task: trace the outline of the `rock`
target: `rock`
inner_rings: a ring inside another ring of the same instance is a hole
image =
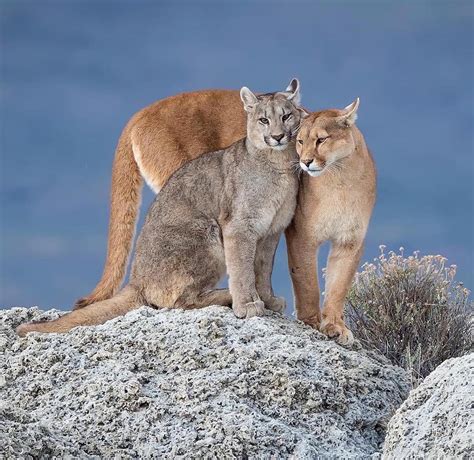
[[[58,311],[43,312],[37,309],[16,308],[0,312],[1,359],[0,374],[5,377],[0,390],[0,448],[6,458],[65,458],[227,458],[368,458],[380,449],[388,419],[409,392],[408,376],[402,369],[390,365],[385,358],[357,347],[343,348],[307,326],[274,313],[246,320],[236,319],[230,309],[215,306],[195,311],[139,309],[100,326],[75,328],[67,334],[31,334],[21,339],[15,335],[14,328],[23,321],[57,317]]]
[[[474,458],[474,352],[465,356],[447,360],[433,371],[417,388],[411,391],[409,397],[397,411],[389,423],[387,434],[383,450],[383,459],[469,459]]]

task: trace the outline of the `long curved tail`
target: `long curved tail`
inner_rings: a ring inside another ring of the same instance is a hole
[[[32,322],[19,325],[16,330],[19,336],[24,336],[29,332],[39,332],[52,333],[50,332],[64,333],[77,326],[94,325],[102,324],[109,320],[122,315],[144,304],[144,300],[137,289],[129,285],[124,288],[116,295],[110,299],[90,305],[82,309],[73,311],[63,316],[56,320],[39,322]]]
[[[110,215],[108,235],[108,245],[105,265],[101,279],[91,294],[78,300],[73,309],[79,309],[91,304],[110,298],[118,291],[124,279],[135,232],[136,224],[141,201],[142,177],[134,157],[128,126],[123,132],[118,143],[115,155],[112,172]]]

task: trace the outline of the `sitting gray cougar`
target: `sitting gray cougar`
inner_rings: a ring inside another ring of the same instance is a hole
[[[65,332],[76,326],[101,324],[108,320],[126,313],[142,305],[158,307],[192,309],[214,304],[232,306],[235,315],[240,318],[264,315],[265,308],[281,312],[285,307],[284,299],[274,296],[271,281],[274,256],[280,235],[289,224],[295,211],[298,179],[292,167],[297,159],[294,138],[306,111],[300,107],[299,82],[294,78],[285,91],[256,95],[244,86],[240,93],[247,116],[247,137],[222,150],[206,154],[186,164],[172,176],[152,204],[137,243],[129,283],[113,297],[69,313],[54,321],[27,323],[19,326],[17,331],[20,336],[32,331],[47,332]],[[215,289],[226,270],[229,276],[229,289]]]

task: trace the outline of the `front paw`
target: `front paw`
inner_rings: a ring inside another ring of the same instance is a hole
[[[239,305],[233,305],[233,310],[236,317],[241,318],[250,318],[256,316],[264,316],[265,307],[264,302],[260,300]]]
[[[338,318],[323,318],[320,327],[320,331],[331,339],[335,339],[338,344],[343,345],[350,345],[354,342],[354,338],[352,333],[347,327],[342,319]]]
[[[285,309],[287,304],[285,298],[281,297],[273,296],[269,298],[264,300],[265,306],[268,309],[275,312],[282,313]]]
[[[320,315],[315,315],[310,317],[304,318],[299,318],[303,323],[313,328],[314,329],[319,330],[320,324]]]

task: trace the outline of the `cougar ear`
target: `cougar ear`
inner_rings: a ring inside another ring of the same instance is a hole
[[[307,118],[310,114],[307,110],[301,107],[298,107],[298,110],[300,114],[301,119],[303,119]]]
[[[298,80],[299,79],[293,78],[290,82],[285,91],[287,94],[287,99],[292,101],[296,106],[299,106],[301,99],[300,88],[300,84]]]
[[[257,104],[258,100],[254,93],[248,88],[246,87],[242,87],[240,91],[240,96],[242,101],[244,105],[244,110],[248,112],[252,111],[256,104]]]
[[[357,99],[343,109],[343,114],[337,118],[337,122],[342,125],[349,127],[353,125],[357,119],[357,111],[359,106],[360,100],[359,98],[355,98]]]

